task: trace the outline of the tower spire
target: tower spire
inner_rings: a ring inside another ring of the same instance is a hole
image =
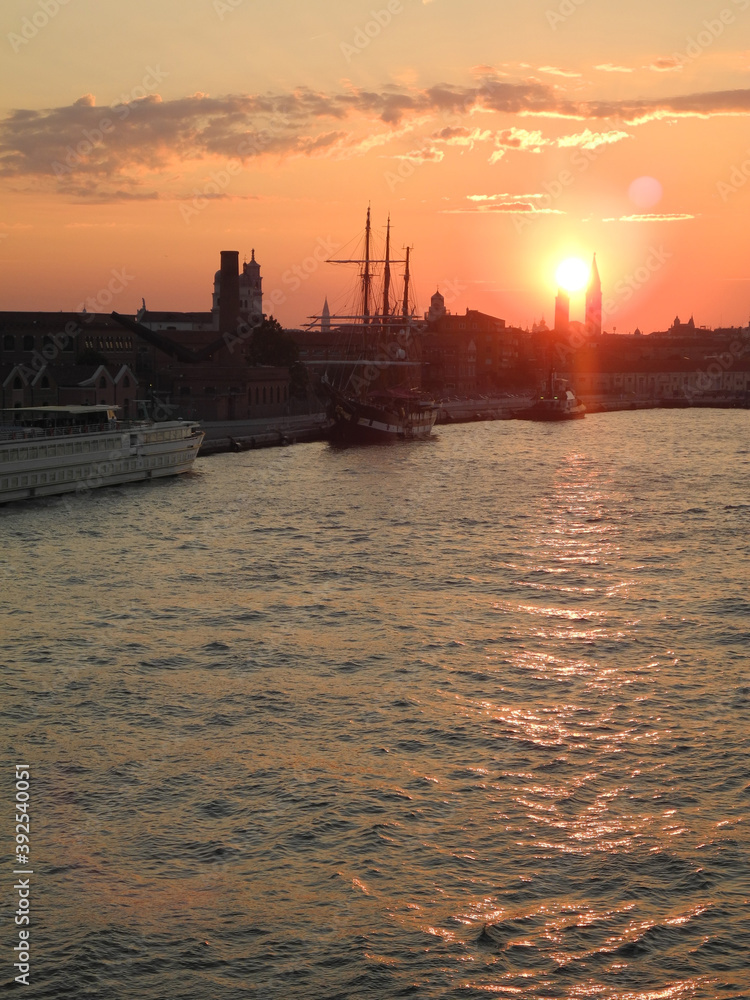
[[[602,287],[595,253],[594,253],[586,296],[585,324],[588,335],[599,336],[602,331]]]

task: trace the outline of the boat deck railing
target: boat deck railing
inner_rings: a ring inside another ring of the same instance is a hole
[[[121,432],[142,429],[149,429],[156,426],[153,422],[145,420],[120,420],[110,421],[106,420],[95,423],[81,424],[57,422],[53,420],[42,426],[26,423],[0,422],[0,441],[17,440],[36,440],[48,437],[75,436],[112,432]]]

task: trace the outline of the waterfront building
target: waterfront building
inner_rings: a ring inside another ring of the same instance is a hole
[[[526,378],[522,370],[527,354],[528,337],[523,331],[507,326],[505,320],[467,308],[465,314],[453,314],[445,309],[443,296],[438,291],[432,296],[430,309],[425,315],[427,326],[421,337],[422,361],[422,383],[425,390],[439,396],[445,395],[470,396],[479,393],[490,393],[517,385]]]

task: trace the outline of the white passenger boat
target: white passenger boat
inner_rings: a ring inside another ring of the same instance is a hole
[[[119,421],[114,407],[103,405],[82,405],[29,407],[0,411],[0,503],[33,497],[71,492],[82,493],[94,488],[179,474],[188,471],[192,467],[204,435],[199,426],[192,421]]]

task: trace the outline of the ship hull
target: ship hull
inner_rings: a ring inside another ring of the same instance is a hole
[[[431,404],[416,405],[407,403],[401,406],[381,406],[355,400],[332,392],[329,413],[332,421],[331,436],[336,441],[350,443],[360,443],[426,439],[430,437],[437,416],[438,408]]]
[[[568,420],[580,419],[586,416],[586,408],[582,405],[573,409],[568,410],[562,409],[557,409],[541,406],[535,404],[525,410],[516,411],[515,416],[518,419],[548,422],[556,422]]]
[[[191,469],[204,435],[197,425],[175,421],[131,426],[97,432],[75,432],[51,436],[20,436],[0,441],[0,503],[73,492],[82,493],[97,488],[182,474]]]

